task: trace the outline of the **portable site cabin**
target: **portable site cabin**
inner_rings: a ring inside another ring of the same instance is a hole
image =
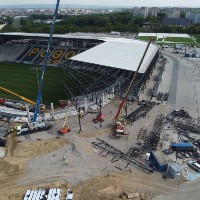
[[[183,142],[181,143],[176,143],[172,144],[171,148],[176,151],[195,151],[195,149],[193,145],[192,144],[192,143],[187,142]]]
[[[169,165],[167,170],[169,175],[173,178],[175,178],[180,175],[181,171],[181,169],[180,165],[176,164],[178,163],[174,163]]]
[[[154,163],[157,168],[158,171],[163,172],[167,171],[168,164],[165,160],[162,154],[160,154],[162,153],[157,151],[153,151],[149,154],[151,154],[150,157],[151,161]]]

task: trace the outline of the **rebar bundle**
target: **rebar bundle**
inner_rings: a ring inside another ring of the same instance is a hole
[[[146,116],[147,112],[148,112],[152,109],[155,104],[154,102],[144,101],[139,103],[140,107],[133,112],[127,116],[123,116],[123,118],[127,120],[128,122],[132,123],[141,118]]]
[[[129,165],[133,165],[138,167],[144,170],[149,172],[149,170],[147,166],[146,166],[142,163],[136,159],[132,157],[129,156],[129,155],[122,152],[109,144],[103,140],[96,138],[97,142],[92,142],[92,145],[96,148],[102,149],[102,150],[99,155],[102,155],[104,152],[104,157],[105,157],[110,154],[110,155],[114,156],[111,162],[115,162],[119,160],[118,159],[127,163],[127,167]]]
[[[142,152],[150,151],[154,151],[158,149],[157,148],[160,138],[160,135],[162,127],[163,116],[162,115],[158,115],[155,121],[153,129],[148,136],[145,137],[144,142],[141,148],[142,150]]]

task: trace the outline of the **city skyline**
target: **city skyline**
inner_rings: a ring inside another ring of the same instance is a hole
[[[134,7],[138,6],[157,7],[200,7],[200,1],[198,0],[191,1],[189,0],[183,0],[180,2],[181,1],[167,0],[163,1],[157,0],[145,1],[147,0],[100,0],[85,0],[84,3],[80,0],[60,0],[60,4],[68,4],[87,5],[107,6],[113,6]],[[0,5],[28,5],[33,4],[31,5],[48,4],[54,4],[58,1],[54,0],[33,0],[35,1],[19,0],[15,1],[11,0],[1,0],[0,3]]]

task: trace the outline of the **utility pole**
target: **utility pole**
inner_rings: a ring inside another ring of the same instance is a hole
[[[185,45],[185,58],[186,56],[186,43]]]
[[[128,112],[127,114],[128,106],[128,102],[127,104],[128,100],[127,102],[126,100],[125,111],[126,114],[125,114],[127,118]]]
[[[81,134],[82,132],[82,130],[80,118],[81,118],[80,107],[79,108],[78,118],[79,120],[79,126],[80,128],[78,133]]]
[[[101,97],[100,99],[100,123],[99,127],[102,127],[101,120],[102,122],[101,113]]]

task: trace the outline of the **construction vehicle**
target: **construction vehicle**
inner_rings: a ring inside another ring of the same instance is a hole
[[[145,50],[138,66],[128,87],[124,97],[123,97],[120,105],[116,115],[113,119],[115,131],[116,132],[111,135],[112,136],[129,136],[129,134],[124,132],[124,127],[125,129],[126,122],[125,120],[120,118],[120,115],[123,109],[128,96],[135,79],[138,73],[144,59],[150,45],[152,40],[152,38],[150,38],[150,39]]]
[[[93,119],[94,124],[95,123],[102,122],[104,121],[103,117],[104,119],[104,115],[102,114],[98,114],[95,119]]]
[[[100,97],[100,103],[99,101],[100,105],[100,107],[99,114],[95,117],[97,118],[93,119],[93,122],[96,123],[100,122],[100,123],[104,121],[103,117],[104,119],[104,116],[101,112],[101,102],[102,104],[101,99]]]
[[[50,35],[48,42],[47,49],[45,56],[42,73],[38,88],[37,98],[36,99],[36,103],[34,102],[35,109],[34,111],[33,122],[30,118],[30,116],[28,106],[26,106],[26,109],[28,118],[28,122],[26,125],[20,126],[17,127],[17,134],[27,134],[42,131],[52,128],[52,124],[47,125],[46,123],[39,121],[41,122],[37,122],[38,112],[39,110],[40,112],[43,107],[44,109],[43,104],[41,104],[42,95],[41,94],[42,85],[46,68],[48,58],[49,54],[49,51],[53,35],[54,28],[59,5],[60,0],[57,0],[56,8],[54,12],[53,21],[51,26]]]
[[[53,21],[51,26],[50,35],[48,42],[47,49],[44,61],[42,73],[41,78],[39,84],[37,96],[36,101],[36,103],[29,100],[6,89],[6,91],[3,87],[3,90],[8,92],[16,96],[17,96],[23,100],[35,106],[33,122],[30,118],[30,116],[28,106],[26,106],[26,108],[28,119],[28,123],[24,125],[20,126],[17,127],[17,134],[27,134],[42,131],[50,129],[52,127],[51,123],[50,126],[43,122],[37,122],[38,112],[39,111],[43,108],[44,108],[43,105],[41,107],[41,93],[42,85],[44,77],[44,74],[46,70],[46,67],[49,54],[49,51],[53,35],[54,28],[59,5],[60,0],[57,0],[56,8],[54,12]]]
[[[26,124],[21,126],[17,126],[17,135],[22,135],[34,133],[42,131],[48,130],[52,127],[50,125],[46,125],[45,123],[36,122],[38,123],[34,123]]]
[[[43,66],[41,78],[39,83],[37,96],[36,101],[35,109],[34,114],[33,123],[36,122],[39,108],[40,108],[41,101],[42,97],[41,92],[43,82],[46,69],[48,59],[49,55],[50,47],[52,41],[54,29],[57,15],[59,6],[60,0],[57,0],[56,7],[54,11],[52,25],[51,24],[50,34],[49,36],[47,48],[44,61]]]
[[[26,102],[35,107],[36,103],[32,101],[31,100],[24,97],[20,95],[5,88],[1,86],[0,85],[0,90],[2,90],[17,97],[22,100]],[[6,100],[5,99],[1,99],[0,102],[0,104],[3,104],[8,107],[12,107],[18,109],[26,110],[26,106],[22,105],[17,105],[16,103],[16,105],[11,102],[6,102]],[[44,104],[40,104],[39,106],[39,110],[40,112],[44,112],[45,108],[45,105]]]
[[[67,112],[66,114],[62,128],[62,130],[61,128],[58,132],[63,135],[70,131],[70,128],[66,126],[67,116]]]
[[[6,99],[4,98],[2,99],[0,99],[0,105],[4,105],[6,101]]]

